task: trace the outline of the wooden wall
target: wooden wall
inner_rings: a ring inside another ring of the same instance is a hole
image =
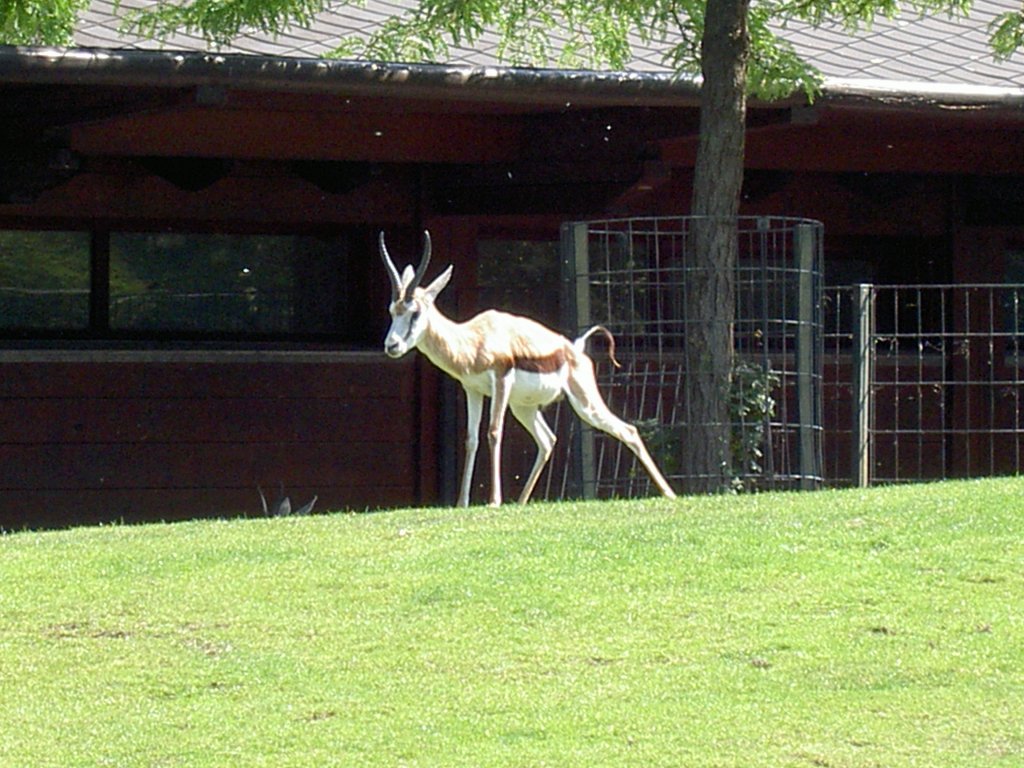
[[[134,521],[229,515],[261,515],[257,484],[271,496],[282,481],[295,502],[301,503],[318,494],[317,510],[353,510],[412,503],[429,489],[430,468],[421,466],[419,443],[431,440],[431,420],[419,417],[419,365],[412,361],[386,363],[382,355],[365,354],[331,362],[253,361],[0,361],[0,528],[57,526],[119,520]]]

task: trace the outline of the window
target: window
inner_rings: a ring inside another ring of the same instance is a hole
[[[825,290],[826,327],[845,345],[851,342],[855,321],[855,308],[852,287],[860,282],[876,285],[875,328],[877,333],[891,336],[891,344],[917,345],[917,334],[933,337],[945,333],[949,318],[943,292],[937,286],[952,283],[952,251],[944,237],[878,236],[841,236],[830,240],[825,260],[826,286],[840,290]]]
[[[1024,249],[1015,249],[1011,248],[1006,251],[1004,255],[1005,260],[1004,289],[1000,291],[1000,301],[1002,305],[1003,321],[1003,327],[1010,335],[1014,349],[1018,349],[1024,346]]]
[[[329,340],[361,347],[377,341],[369,314],[366,281],[372,238],[361,230],[328,236],[302,234],[268,235],[245,234],[0,231],[0,334],[32,338],[176,340]]]
[[[560,286],[559,243],[549,241],[483,240],[478,243],[478,303],[481,309],[494,308],[531,317],[553,328],[560,328],[562,323],[560,315]]]
[[[83,232],[38,232],[0,231],[0,331],[82,330],[88,327],[90,316],[89,274],[90,266],[90,234]]]
[[[318,335],[336,333],[344,326],[346,249],[340,240],[297,236],[241,236],[143,233],[110,235],[110,326],[112,330],[255,335]]]

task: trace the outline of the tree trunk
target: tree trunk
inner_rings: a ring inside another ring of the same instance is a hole
[[[687,368],[686,389],[689,430],[684,441],[683,466],[691,479],[690,492],[715,492],[726,488],[732,476],[730,440],[729,394],[733,361],[734,280],[738,248],[736,225],[743,175],[747,64],[750,47],[747,22],[749,0],[708,0],[701,48],[703,78],[699,145],[696,161],[692,213],[702,218],[694,223],[694,250],[689,256],[690,271],[687,277],[686,356]]]

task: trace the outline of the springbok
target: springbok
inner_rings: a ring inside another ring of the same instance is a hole
[[[469,504],[484,398],[491,397],[488,437],[491,454],[491,505],[501,505],[501,445],[506,409],[527,429],[537,445],[538,454],[518,500],[524,504],[529,498],[552,452],[557,438],[540,410],[564,395],[582,421],[619,439],[636,455],[664,496],[675,499],[675,494],[649,454],[635,426],[616,417],[606,405],[598,389],[592,361],[585,352],[586,341],[593,333],[602,332],[610,342],[609,356],[615,365],[613,336],[602,326],[593,326],[574,342],[529,318],[488,309],[462,324],[449,319],[436,306],[436,299],[452,278],[453,266],[449,266],[425,288],[420,287],[431,257],[431,236],[425,231],[424,249],[418,268],[408,265],[400,276],[386,248],[384,232],[379,233],[379,251],[390,278],[392,292],[389,310],[392,320],[384,344],[385,354],[396,359],[417,347],[432,363],[462,384],[467,400],[467,431],[464,466],[458,503],[461,507]]]

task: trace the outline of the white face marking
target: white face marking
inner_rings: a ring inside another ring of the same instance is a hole
[[[425,329],[425,325],[422,321],[423,308],[419,300],[413,300],[408,302],[402,301],[392,303],[389,309],[392,319],[392,323],[384,342],[385,352],[389,357],[399,358],[415,347]]]

